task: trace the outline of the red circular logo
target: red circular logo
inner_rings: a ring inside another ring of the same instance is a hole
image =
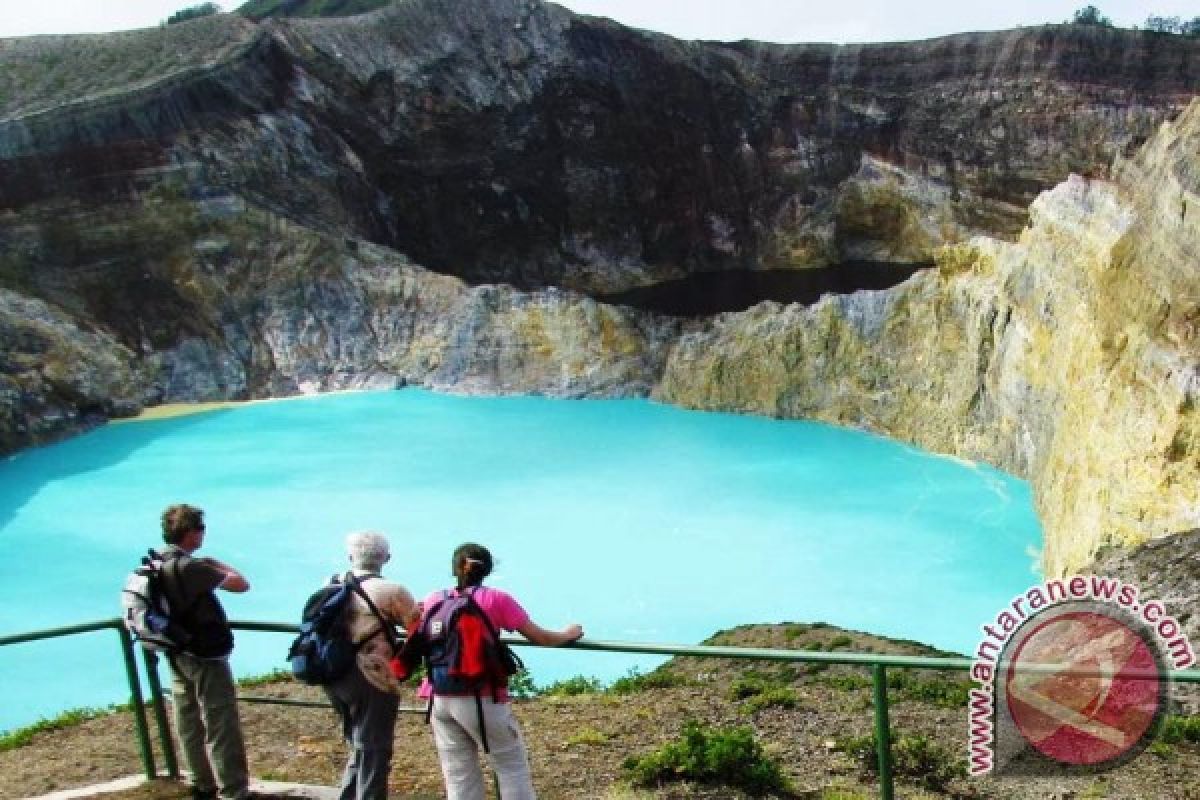
[[[1008,663],[1004,684],[1009,713],[1019,732],[1037,751],[1058,762],[1073,765],[1099,765],[1129,753],[1151,730],[1164,700],[1165,686],[1162,672],[1148,643],[1137,631],[1118,619],[1096,611],[1073,611],[1037,623],[1022,640]]]

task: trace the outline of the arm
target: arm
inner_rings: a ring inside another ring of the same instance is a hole
[[[228,565],[215,559],[210,558],[206,561],[219,571],[224,573],[224,578],[217,588],[235,593],[243,593],[249,590],[250,584],[242,574]]]
[[[522,626],[517,629],[524,637],[535,644],[549,646],[559,646],[571,643],[583,637],[583,630],[580,624],[572,624],[559,631],[553,631],[542,628],[530,619]]]
[[[421,607],[407,590],[397,586],[398,590],[392,598],[388,610],[388,615],[395,623],[404,628],[406,632],[412,630],[414,626],[419,620],[421,612]]]

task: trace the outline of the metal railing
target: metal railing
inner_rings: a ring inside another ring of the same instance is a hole
[[[889,668],[946,671],[969,671],[974,662],[970,659],[839,652],[831,652],[702,645],[696,646],[581,640],[566,647],[571,649],[622,653],[858,666],[871,669],[876,757],[880,784],[879,795],[883,800],[894,800],[894,790],[887,672]],[[147,779],[157,775],[147,716],[147,704],[153,711],[167,774],[173,778],[180,776],[174,745],[164,706],[164,697],[157,671],[157,657],[143,651],[143,660],[152,699],[149,704],[145,701],[137,668],[134,642],[118,618],[0,637],[0,646],[75,635],[112,629],[117,633],[130,691],[131,704],[139,753]],[[299,632],[299,625],[254,621],[231,621],[231,626],[239,630],[293,634]],[[326,704],[275,698],[256,697],[239,694],[239,701],[308,706]],[[1200,683],[1200,669],[1170,671],[1169,677],[1173,682]],[[539,647],[523,639],[503,637],[511,645]]]

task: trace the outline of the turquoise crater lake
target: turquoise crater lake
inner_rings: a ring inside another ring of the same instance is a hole
[[[159,546],[158,513],[170,502],[186,501],[207,509],[207,552],[240,567],[254,587],[247,595],[222,594],[227,610],[236,619],[295,622],[306,594],[345,564],[341,543],[347,531],[375,527],[390,535],[395,556],[386,573],[420,596],[449,582],[449,552],[464,539],[487,543],[499,561],[490,583],[511,591],[547,627],[579,620],[591,639],[695,643],[720,629],[747,622],[819,621],[922,641],[964,653],[975,649],[980,624],[1036,580],[1034,556],[1041,535],[1026,484],[989,467],[929,454],[880,437],[817,423],[687,411],[639,400],[562,401],[530,397],[472,398],[408,391],[345,394],[257,404],[169,419],[110,425],[60,444],[28,451],[0,463],[0,635],[117,616],[122,578],[148,546]],[[123,701],[128,695],[114,632],[0,648],[0,730],[69,708]],[[538,683],[580,673],[610,679],[655,661],[631,656],[523,650]],[[233,667],[243,676],[282,667],[289,636],[239,632]]]

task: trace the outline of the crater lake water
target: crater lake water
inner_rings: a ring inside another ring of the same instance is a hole
[[[579,621],[592,639],[691,644],[741,622],[819,621],[916,640],[963,653],[975,650],[980,625],[1035,581],[1040,532],[1026,483],[988,467],[928,453],[873,435],[817,423],[688,411],[640,400],[555,400],[531,397],[473,398],[409,389],[260,403],[173,418],[112,424],[59,444],[30,450],[0,462],[0,635],[119,616],[120,584],[148,546],[160,546],[159,513],[170,502],[189,502],[205,509],[208,532],[203,551],[242,569],[254,588],[244,595],[220,594],[233,619],[296,622],[307,594],[346,564],[342,541],[348,531],[374,527],[390,536],[394,555],[385,573],[420,596],[449,584],[449,553],[464,540],[488,544],[499,564],[489,583],[512,592],[544,627]],[[70,708],[124,701],[128,696],[116,633],[109,631],[0,648],[0,731]],[[580,673],[609,680],[656,658],[525,648],[521,652],[539,684]],[[239,632],[232,666],[243,677],[283,667],[289,635]]]

